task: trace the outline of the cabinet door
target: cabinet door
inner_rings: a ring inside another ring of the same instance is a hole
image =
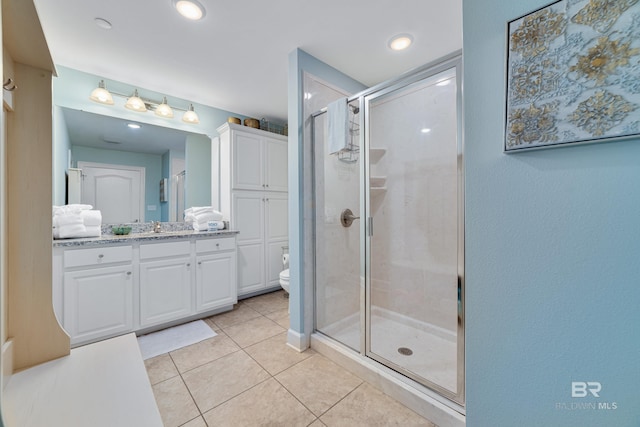
[[[191,267],[189,258],[182,257],[174,259],[165,259],[157,261],[146,261],[140,263],[140,325],[144,327],[176,319],[191,314]]]
[[[288,191],[288,165],[287,161],[288,151],[288,145],[286,141],[281,141],[269,138],[265,138],[264,142],[265,158],[265,184],[266,190],[273,191]]]
[[[235,132],[232,140],[233,150],[232,189],[255,190],[264,190],[265,186],[264,181],[264,164],[262,144],[260,137],[254,135]]]
[[[264,239],[265,233],[264,229],[265,223],[265,193],[241,192],[234,192],[233,197],[233,228],[240,230],[237,239],[238,248],[237,255],[238,293],[242,295],[265,288],[264,271],[264,264],[265,250]]]
[[[236,271],[236,259],[235,252],[224,252],[222,253],[198,256],[197,259],[196,282],[196,311],[204,311],[235,304],[237,300]]]
[[[96,268],[64,273],[63,283],[63,326],[70,336],[73,345],[128,332],[133,329],[133,277],[131,264],[124,266]]]
[[[237,257],[237,262],[238,266],[237,271],[238,294],[243,295],[264,289],[266,286],[264,276],[264,270],[265,246],[262,241],[257,243],[238,244]]]
[[[265,232],[267,242],[286,240],[288,239],[288,199],[287,194],[275,193],[265,193],[265,219],[266,223]]]

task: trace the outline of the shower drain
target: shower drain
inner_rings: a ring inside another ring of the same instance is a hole
[[[410,348],[404,347],[400,347],[399,349],[398,347],[398,352],[402,355],[409,356],[413,354],[413,352]]]

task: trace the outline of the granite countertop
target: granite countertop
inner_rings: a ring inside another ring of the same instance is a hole
[[[96,246],[112,244],[139,242],[150,242],[164,240],[175,240],[196,237],[217,237],[234,236],[240,232],[236,230],[202,231],[199,232],[192,230],[170,230],[157,233],[152,231],[138,232],[133,232],[127,235],[122,235],[104,234],[100,237],[88,238],[79,238],[61,239],[53,240],[53,247],[67,247]]]

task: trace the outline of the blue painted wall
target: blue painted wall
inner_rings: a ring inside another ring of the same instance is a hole
[[[145,167],[145,222],[161,220],[161,213],[159,197],[159,184],[162,174],[162,157],[159,155],[129,152],[114,150],[107,150],[96,148],[73,145],[72,148],[72,155],[74,163],[73,167],[77,167],[77,161],[83,161],[110,164]],[[156,211],[146,209],[151,205],[156,205]]]
[[[471,427],[554,426],[640,426],[640,184],[640,139],[535,151],[506,155],[502,153],[505,78],[506,22],[549,4],[539,0],[463,0],[466,199],[466,297],[467,425]],[[571,398],[571,381],[596,381],[602,384],[600,398]],[[573,404],[616,402],[617,409],[571,409]]]
[[[198,135],[188,135],[186,139],[185,148],[186,191],[185,198],[187,207],[198,206],[207,206],[211,205],[211,139]]]

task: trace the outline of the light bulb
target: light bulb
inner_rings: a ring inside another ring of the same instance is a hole
[[[126,108],[137,112],[146,112],[147,110],[146,106],[144,102],[141,98],[139,98],[137,89],[135,90],[134,91],[134,95],[129,98],[128,99],[125,105]]]
[[[106,89],[105,85],[104,80],[101,80],[97,88],[93,90],[90,96],[90,100],[103,104],[108,105],[113,105],[114,103],[111,93]]]
[[[162,103],[156,108],[155,113],[158,116],[165,118],[173,118],[174,114],[173,111],[169,105],[168,105],[166,97],[164,97]]]
[[[199,118],[195,112],[192,104],[190,104],[189,110],[185,112],[182,118],[183,122],[194,124],[198,124],[199,122]]]
[[[188,19],[193,20],[199,20],[203,18],[206,12],[204,6],[196,0],[173,0],[173,4],[176,9],[180,14]]]

